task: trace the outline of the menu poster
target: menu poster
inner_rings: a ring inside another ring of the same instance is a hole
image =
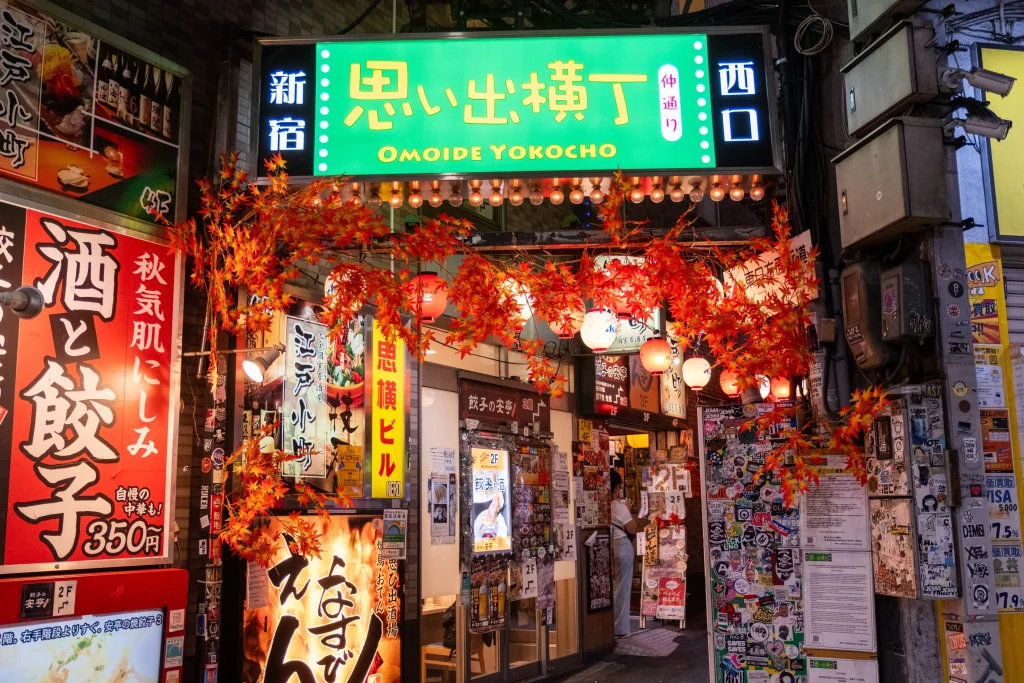
[[[806,647],[871,652],[876,650],[873,608],[874,604],[871,559],[869,553],[844,551],[818,552],[803,551],[803,581],[805,616],[805,643]],[[858,609],[851,609],[850,605],[857,605]]]
[[[470,631],[475,634],[502,630],[505,623],[506,603],[509,569],[509,558],[475,556],[471,561],[471,580]]]
[[[996,344],[974,344],[978,402],[979,408],[1002,408],[1006,407],[1004,384],[1004,368],[1002,362],[1002,356],[1003,346]]]
[[[508,498],[510,490],[509,481],[509,454],[507,450],[473,447],[471,452],[473,483],[472,510],[473,553],[497,553],[511,551],[511,502]]]
[[[812,657],[808,659],[808,672],[807,683],[878,683],[879,679],[878,660],[866,659],[832,659]]]
[[[434,447],[430,449],[430,478],[428,482],[428,514],[430,518],[430,531],[431,545],[450,545],[455,544],[458,494],[455,467],[455,449]]]
[[[1004,409],[982,409],[980,412],[981,418],[982,448],[986,473],[999,472],[1013,472],[1013,460],[1009,430],[1009,411]]]
[[[586,560],[587,590],[586,595],[588,612],[594,612],[612,608],[612,559],[610,541],[610,536],[607,530],[594,530],[585,542],[586,549]]]
[[[0,175],[149,222],[175,219],[179,127],[183,109],[181,77],[147,62],[128,50],[122,50],[21,2],[8,1],[0,18],[3,35],[3,74],[0,89],[3,112],[0,116]]]
[[[515,497],[512,522],[513,536],[513,551],[518,555],[551,544],[552,511],[550,481],[551,447],[522,444],[513,451],[512,458],[513,473],[516,484],[512,491]]]

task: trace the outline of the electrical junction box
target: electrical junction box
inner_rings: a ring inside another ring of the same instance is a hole
[[[848,344],[856,362],[863,369],[873,369],[882,367],[888,363],[890,352],[882,337],[882,321],[880,313],[880,265],[876,262],[867,261],[851,265],[842,271],[840,282],[841,286],[844,330]]]
[[[844,75],[845,114],[850,135],[858,137],[872,130],[893,114],[910,104],[930,101],[939,94],[936,50],[928,48],[934,43],[935,36],[933,27],[917,26],[908,21],[899,23],[871,44],[840,70]]]
[[[922,262],[918,260],[906,262],[883,272],[881,278],[882,341],[895,343],[920,342],[932,336],[934,330],[931,289],[925,275]]]
[[[884,242],[903,233],[917,232],[951,219],[946,184],[946,159],[941,120],[911,117],[901,117],[891,119],[835,158],[842,248]]]
[[[925,4],[925,0],[849,0],[848,5],[849,27],[850,39],[854,41],[862,41],[886,29],[888,23],[895,17],[904,17],[910,15]]]

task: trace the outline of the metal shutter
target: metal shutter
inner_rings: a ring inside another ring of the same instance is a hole
[[[1010,342],[1018,342],[1024,344],[1024,267],[1010,267],[1004,262],[1003,269],[1009,338]]]

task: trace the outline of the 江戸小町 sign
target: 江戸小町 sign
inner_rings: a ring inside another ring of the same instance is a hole
[[[366,177],[397,177],[463,174],[572,173],[663,170],[768,169],[775,167],[774,134],[769,106],[772,79],[766,66],[765,33],[756,29],[716,33],[640,33],[421,38],[314,41],[303,42],[268,40],[261,46],[258,153],[263,159],[281,153],[292,176],[348,175]]]

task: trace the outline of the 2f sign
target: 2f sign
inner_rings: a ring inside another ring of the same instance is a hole
[[[64,581],[60,582],[55,582],[54,595],[54,611],[53,616],[73,616],[75,613],[75,603],[77,591],[77,581]]]

